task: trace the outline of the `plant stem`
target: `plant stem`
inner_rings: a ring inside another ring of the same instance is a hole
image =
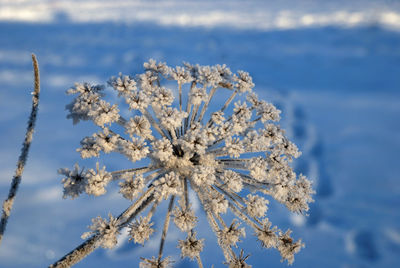
[[[202,120],[206,110],[207,110],[209,104],[216,91],[217,87],[213,87],[210,91],[208,100],[204,104],[201,111],[200,115],[198,119],[199,122],[201,122],[201,120]]]
[[[172,212],[175,196],[174,194],[170,199],[169,205],[164,224],[162,235],[160,243],[158,259],[158,263],[162,262],[161,261],[164,245],[166,238],[167,233],[169,225],[171,213]]]
[[[18,188],[21,181],[22,174],[27,160],[30,147],[33,137],[34,129],[38,111],[39,98],[40,90],[40,77],[38,63],[35,55],[32,53],[32,58],[34,73],[34,90],[32,93],[32,107],[30,116],[28,121],[28,125],[20,156],[19,157],[16,170],[11,185],[7,199],[4,201],[2,215],[0,223],[0,245],[4,234],[9,216],[10,216],[13,205]]]

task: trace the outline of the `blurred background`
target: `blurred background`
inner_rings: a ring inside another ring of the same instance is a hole
[[[269,213],[270,220],[282,229],[291,228],[295,239],[302,238],[306,246],[295,258],[294,267],[400,267],[400,97],[400,1],[362,1],[356,0],[320,1],[204,0],[200,1],[156,0],[129,1],[81,0],[50,1],[0,0],[0,201],[5,200],[22,143],[30,110],[33,75],[30,54],[35,53],[39,60],[42,83],[42,93],[36,131],[23,179],[0,251],[0,267],[39,267],[48,266],[82,242],[80,237],[95,216],[120,213],[129,204],[118,195],[117,185],[109,187],[107,194],[98,198],[83,196],[74,200],[62,199],[61,177],[56,173],[59,167],[72,167],[76,162],[83,163],[75,150],[82,138],[93,133],[95,129],[88,121],[75,126],[66,117],[65,107],[71,100],[64,92],[76,82],[105,83],[111,75],[142,73],[142,64],[150,58],[167,62],[169,66],[181,65],[183,61],[205,65],[226,64],[233,70],[246,70],[253,76],[259,96],[277,105],[283,111],[281,124],[303,153],[295,163],[295,168],[313,180],[317,192],[308,217],[291,214],[282,206],[272,203]],[[152,257],[157,250],[159,233],[144,247],[128,243],[125,232],[115,250],[99,249],[75,267],[137,267],[141,257]],[[262,250],[248,228],[248,237],[239,245],[251,254],[248,263],[254,267],[284,267],[276,250]],[[222,267],[223,255],[206,223],[200,231],[207,240],[203,255],[205,267]],[[176,267],[197,267],[195,262],[180,259],[175,240],[183,238],[179,231],[170,227],[166,254],[173,255]],[[110,170],[127,168],[129,163],[110,160],[105,163]],[[160,230],[161,218],[155,225]]]

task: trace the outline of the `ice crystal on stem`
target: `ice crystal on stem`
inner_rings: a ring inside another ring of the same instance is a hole
[[[62,181],[64,188],[64,192],[63,197],[66,198],[69,196],[73,199],[77,197],[86,190],[85,189],[87,183],[86,172],[84,172],[84,170],[79,171],[79,165],[75,163],[74,170],[70,170],[67,168],[62,168],[58,170],[58,173],[64,175],[65,177]]]
[[[188,232],[194,228],[196,226],[197,218],[194,213],[195,212],[189,209],[191,208],[184,208],[186,209],[179,208],[177,207],[174,211],[174,222],[177,227],[183,232]]]
[[[133,240],[137,243],[143,244],[148,240],[150,236],[154,231],[155,230],[150,227],[154,224],[149,222],[148,218],[142,218],[141,216],[140,220],[136,220],[136,222],[130,225],[130,229],[129,233],[131,237],[130,238],[129,240]]]
[[[100,128],[99,132],[83,139],[78,150],[83,158],[99,157],[101,153],[120,153],[133,163],[143,159],[149,160],[145,166],[109,172],[97,165],[96,169],[80,170],[77,164],[73,170],[62,169],[58,172],[63,175],[64,197],[75,198],[84,192],[96,196],[106,193],[106,187],[111,180],[119,180],[120,194],[133,203],[120,216],[106,220],[99,218],[93,219],[92,231],[85,236],[92,235],[89,240],[55,264],[71,265],[82,259],[99,245],[110,248],[116,244],[116,236],[122,228],[129,227],[130,239],[143,245],[155,231],[152,227],[151,219],[157,207],[166,199],[169,203],[162,230],[158,256],[143,260],[139,267],[168,267],[173,264],[169,257],[163,258],[163,250],[171,220],[186,235],[186,239],[177,241],[183,258],[187,257],[198,262],[199,267],[203,267],[201,256],[205,240],[196,238],[197,219],[192,205],[196,198],[204,210],[211,228],[217,237],[228,267],[252,267],[245,262],[250,257],[237,248],[245,232],[245,226],[252,229],[263,247],[277,249],[289,264],[293,262],[294,256],[303,246],[300,239],[297,243],[290,237],[291,231],[283,232],[271,223],[267,217],[269,199],[273,198],[284,205],[292,212],[305,213],[314,192],[308,179],[302,175],[297,176],[289,163],[300,154],[296,146],[290,142],[277,123],[280,118],[280,111],[272,104],[259,99],[253,91],[254,84],[250,75],[242,70],[234,74],[225,65],[203,66],[185,63],[183,67],[172,68],[161,62],[151,60],[144,64],[145,72],[136,76],[118,75],[107,82],[126,103],[126,108],[105,101],[105,87],[101,85],[77,84],[66,93],[78,95],[66,108],[73,123],[90,120]],[[130,109],[130,118],[125,118],[119,114],[120,109]],[[228,209],[235,217],[229,226],[226,221]],[[170,81],[176,81],[178,95],[174,96]],[[214,98],[217,91],[220,97],[227,93],[226,100]],[[192,190],[196,197],[189,195]]]
[[[195,234],[196,236],[195,232],[191,232],[193,233],[190,233],[186,239],[187,240],[179,240],[179,247],[181,250],[181,254],[182,258],[187,257],[193,260],[194,259],[199,256],[199,255],[202,250],[204,245],[203,244],[204,239],[199,239],[201,240],[196,239]]]
[[[117,223],[117,219],[115,218],[110,214],[109,217],[109,221],[106,220],[99,217],[92,219],[93,224],[89,228],[93,231],[91,232],[87,232],[82,235],[83,239],[87,238],[94,234],[99,234],[101,237],[100,241],[99,239],[99,244],[104,248],[113,248],[117,243],[117,236],[119,233]]]
[[[139,268],[170,268],[173,262],[168,257],[163,260],[160,260],[160,259],[153,256],[151,259],[148,259],[142,258],[143,261],[139,264]]]
[[[232,260],[231,260],[227,263],[229,267],[230,268],[252,268],[252,266],[245,263],[245,262],[249,257],[251,255],[248,255],[244,256],[244,252],[242,249],[239,256],[233,256]]]

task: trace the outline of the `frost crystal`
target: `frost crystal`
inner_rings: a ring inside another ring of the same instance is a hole
[[[160,260],[160,259],[153,256],[151,259],[147,259],[143,258],[141,259],[144,261],[139,264],[139,268],[167,268],[171,267],[173,262],[168,257],[163,260]]]
[[[303,246],[301,240],[294,242],[288,230],[285,234],[267,219],[269,199],[273,198],[287,207],[291,211],[304,214],[308,209],[314,192],[308,179],[302,175],[296,176],[289,162],[301,155],[296,145],[291,142],[277,123],[280,118],[280,111],[272,104],[259,99],[253,91],[254,84],[249,73],[239,70],[235,75],[224,65],[208,66],[192,65],[188,63],[172,68],[161,62],[151,60],[143,65],[146,72],[133,76],[120,74],[109,79],[108,83],[115,91],[117,96],[125,100],[119,106],[105,101],[104,85],[77,84],[66,93],[77,95],[66,108],[73,123],[90,120],[99,127],[100,131],[82,140],[78,151],[82,158],[100,157],[102,153],[119,153],[136,165],[127,169],[108,172],[97,164],[96,169],[80,170],[77,164],[73,170],[60,169],[59,173],[63,175],[64,197],[75,198],[84,192],[96,196],[105,194],[107,185],[113,180],[119,181],[119,193],[133,203],[116,219],[111,216],[109,221],[98,218],[94,219],[89,235],[99,235],[102,247],[115,246],[117,233],[124,227],[129,227],[130,239],[143,245],[155,231],[152,227],[151,218],[161,203],[168,199],[169,204],[162,230],[158,257],[143,260],[139,267],[169,267],[173,263],[169,257],[163,258],[163,250],[171,220],[186,236],[186,240],[178,240],[181,256],[197,260],[199,267],[203,267],[200,254],[204,246],[203,239],[196,239],[197,218],[193,209],[193,202],[199,203],[204,211],[211,229],[217,237],[228,266],[232,268],[252,267],[246,263],[248,256],[237,249],[241,238],[245,236],[244,225],[248,225],[264,248],[275,248],[281,253],[282,259],[291,264],[295,255]],[[227,93],[225,100],[215,100],[217,90],[220,97]],[[232,214],[234,218],[230,226],[226,221],[232,219]],[[130,115],[126,119],[120,111]],[[178,86],[173,89],[174,80]]]
[[[135,199],[140,193],[145,186],[144,180],[142,176],[143,175],[139,175],[135,177],[129,177],[125,179],[125,181],[119,183],[120,187],[120,191],[119,191],[123,196],[125,198],[131,200]]]
[[[269,201],[260,196],[254,195],[249,194],[248,196],[247,194],[247,200],[245,200],[246,208],[249,215],[253,217],[260,218],[264,216],[267,210],[267,205]]]
[[[225,184],[226,184],[228,188],[234,192],[239,192],[241,191],[243,187],[243,183],[241,178],[239,174],[231,170],[225,170],[222,176],[220,177]]]
[[[113,248],[117,243],[117,236],[119,232],[117,224],[117,219],[115,218],[110,214],[109,215],[109,221],[105,220],[107,219],[102,219],[99,215],[96,219],[92,219],[92,224],[89,228],[93,231],[84,233],[82,236],[83,239],[87,238],[92,235],[101,235],[102,239],[100,241],[102,247],[105,248]]]
[[[239,256],[233,256],[232,260],[227,263],[229,267],[230,268],[251,268],[252,266],[245,263],[246,260],[248,259],[249,255],[245,256],[243,251],[242,249]]]
[[[237,228],[239,224],[239,223],[232,222],[230,226],[228,227],[224,227],[224,229],[219,231],[218,231],[217,235],[221,246],[226,247],[234,246],[237,247],[236,243],[240,241],[239,240],[240,236],[245,237],[245,232],[244,228]]]
[[[291,232],[291,230],[289,230],[283,234],[280,234],[279,238],[278,239],[278,249],[280,252],[282,259],[281,261],[286,260],[287,260],[289,264],[292,264],[294,260],[294,254],[298,253],[303,246],[304,248],[304,244],[301,242],[301,238],[299,241],[295,242],[293,240],[290,236]]]
[[[102,195],[106,193],[105,186],[110,182],[112,178],[111,174],[105,171],[105,167],[103,167],[100,171],[98,162],[96,166],[96,171],[92,169],[88,170],[86,177],[87,177],[87,184],[85,189],[87,194],[89,194],[97,196]]]
[[[131,77],[127,76],[122,76],[122,75],[120,72],[118,77],[111,77],[108,83],[111,86],[118,92],[118,96],[124,95],[128,95],[131,92],[135,90],[136,90],[136,83]]]
[[[103,151],[105,153],[109,153],[117,149],[117,143],[119,139],[119,135],[115,135],[110,132],[108,128],[104,128],[102,132],[97,133],[93,135],[94,140],[96,145],[99,149],[99,151]]]
[[[204,242],[203,244],[204,239],[199,239],[201,240],[196,239],[196,235],[193,231],[186,239],[187,240],[179,240],[179,247],[181,250],[181,254],[182,258],[187,257],[193,260],[195,258],[201,254],[199,253],[203,250]]]
[[[170,172],[162,177],[158,180],[154,182],[154,186],[156,187],[156,193],[155,191],[156,198],[162,197],[162,198],[166,199],[171,195],[178,195],[182,193],[181,181],[180,180],[178,175],[174,172]]]
[[[155,230],[150,227],[154,224],[153,223],[149,223],[149,219],[140,217],[140,220],[136,220],[135,223],[130,224],[130,229],[129,233],[131,237],[130,237],[129,241],[133,239],[135,243],[138,243],[143,244],[148,240],[150,236],[154,231]]]
[[[151,134],[150,124],[148,120],[143,116],[135,116],[134,118],[130,118],[130,120],[126,123],[125,127],[126,129],[126,133],[132,136],[135,135],[145,138],[153,139],[153,138]]]
[[[276,226],[272,228],[271,227],[272,224],[266,219],[263,221],[263,225],[261,229],[256,230],[256,234],[263,247],[268,248],[277,247],[278,237],[276,233],[278,230]]]
[[[79,165],[75,163],[74,170],[72,170],[72,171],[67,168],[62,168],[58,170],[58,173],[67,177],[62,180],[62,182],[64,186],[64,191],[63,198],[67,198],[69,196],[73,199],[77,197],[86,190],[85,189],[85,188],[87,184],[87,177],[86,175],[87,173],[83,171],[85,170],[79,171]]]
[[[174,222],[177,227],[183,232],[187,232],[191,230],[196,226],[197,218],[192,210],[187,209],[187,210],[182,209],[177,207],[174,211]]]

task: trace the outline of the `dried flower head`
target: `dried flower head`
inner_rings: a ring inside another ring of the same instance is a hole
[[[134,240],[134,242],[138,243],[143,244],[148,240],[150,236],[154,231],[155,230],[150,227],[154,224],[149,222],[148,218],[146,218],[140,217],[140,220],[136,220],[135,223],[130,224],[130,229],[129,233],[130,235],[130,239],[128,240]]]
[[[245,262],[249,257],[251,255],[248,255],[244,256],[244,252],[242,249],[239,256],[234,255],[232,259],[228,262],[225,264],[227,264],[229,268],[251,268],[252,266],[245,263]]]
[[[265,248],[277,248],[290,265],[303,244],[299,241],[294,243],[289,231],[285,233],[270,224],[266,215],[269,202],[268,198],[273,198],[287,207],[290,211],[302,213],[306,212],[313,193],[310,181],[301,175],[297,177],[289,163],[300,154],[296,146],[290,142],[277,123],[280,118],[280,111],[271,104],[259,99],[252,90],[254,86],[251,76],[246,72],[240,71],[235,75],[225,65],[207,66],[193,65],[185,63],[183,67],[172,68],[161,62],[151,60],[144,64],[145,72],[136,76],[123,76],[113,77],[107,82],[127,104],[126,108],[119,107],[104,100],[105,93],[102,85],[78,84],[67,92],[78,96],[66,107],[74,123],[89,120],[101,128],[99,132],[83,139],[78,150],[83,158],[99,157],[101,153],[118,152],[134,163],[142,159],[149,159],[147,166],[109,172],[97,166],[96,170],[80,171],[77,165],[73,171],[61,168],[60,173],[67,177],[63,180],[65,196],[76,197],[83,192],[94,195],[103,195],[110,180],[120,180],[120,194],[133,203],[116,219],[111,216],[109,221],[97,218],[91,228],[96,234],[109,238],[101,240],[104,247],[112,247],[116,242],[115,237],[119,230],[129,225],[131,240],[144,244],[154,231],[150,222],[154,212],[162,201],[170,199],[162,231],[158,258],[144,259],[139,267],[166,267],[172,264],[168,257],[162,260],[162,254],[171,216],[176,226],[188,237],[178,242],[182,257],[194,258],[202,268],[200,255],[204,245],[203,239],[197,239],[195,230],[197,221],[188,192],[192,190],[205,212],[212,231],[215,233],[229,267],[252,267],[244,262],[249,257],[236,252],[241,237],[245,237],[244,225],[250,226]],[[224,214],[229,210],[236,216],[229,226]],[[221,95],[229,94],[222,104],[214,97],[217,92]],[[118,112],[123,109],[129,109],[131,117],[126,119]],[[169,87],[172,84],[168,80],[177,82],[177,97]],[[150,205],[147,215],[129,224]]]
[[[193,260],[197,257],[199,257],[200,253],[203,249],[204,243],[203,244],[204,239],[200,239],[200,240],[196,238],[196,234],[195,232],[191,232],[186,239],[187,240],[179,240],[179,246],[178,246],[181,250],[181,254],[182,258],[187,257]]]

